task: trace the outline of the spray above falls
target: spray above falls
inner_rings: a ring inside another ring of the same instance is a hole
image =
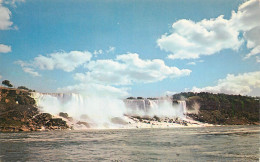
[[[91,128],[116,128],[126,124],[131,123],[129,120],[129,116],[162,117],[167,117],[172,118],[174,117],[185,118],[186,108],[185,101],[182,101],[178,104],[173,104],[171,98],[149,99],[125,99],[123,100],[115,98],[108,97],[86,96],[80,94],[70,93],[32,93],[32,97],[35,98],[37,105],[42,112],[46,112],[54,115],[58,115],[61,112],[69,114],[75,121],[86,122],[90,125]]]

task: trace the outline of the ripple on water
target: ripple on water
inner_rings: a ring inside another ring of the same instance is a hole
[[[0,161],[53,161],[57,160],[64,161],[101,161],[105,160],[114,161],[167,161],[171,160],[188,161],[208,161],[212,160],[219,161],[258,161],[259,155],[259,135],[260,131],[258,126],[225,126],[221,127],[212,127],[157,129],[141,129],[119,130],[98,130],[76,131],[31,132],[29,133],[0,133]]]

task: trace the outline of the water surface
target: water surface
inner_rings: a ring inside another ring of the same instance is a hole
[[[182,128],[160,129],[100,130],[74,131],[63,131],[16,133],[0,133],[0,161],[89,161],[176,161],[207,161],[211,160],[220,161],[259,161],[259,143],[260,131],[258,126],[222,126],[218,127]]]

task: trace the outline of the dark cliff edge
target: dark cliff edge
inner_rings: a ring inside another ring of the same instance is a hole
[[[259,97],[255,97],[236,95],[219,94],[215,94],[204,92],[198,93],[188,92],[176,94],[172,96],[174,102],[175,100],[185,99],[188,112],[188,116],[196,120],[216,125],[260,125],[260,118],[259,114],[260,106]]]
[[[61,130],[69,128],[65,121],[60,118],[53,118],[51,114],[45,113],[41,113],[35,105],[35,100],[30,97],[30,93],[26,90],[22,90],[18,89],[0,87],[0,132],[7,132],[30,131],[53,130]]]

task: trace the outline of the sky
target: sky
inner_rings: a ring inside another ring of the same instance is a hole
[[[83,93],[87,95],[112,96],[119,97],[136,96],[153,97],[172,94],[184,91],[221,93],[260,96],[260,0],[254,0],[158,0],[0,0],[0,80],[9,80],[16,86],[22,85],[40,92],[68,92]]]

